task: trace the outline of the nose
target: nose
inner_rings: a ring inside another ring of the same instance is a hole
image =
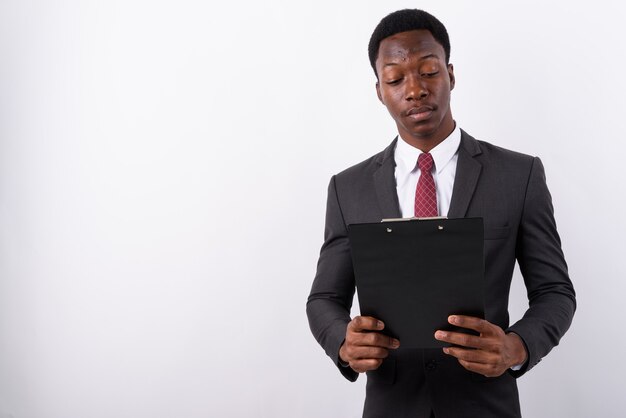
[[[428,90],[426,86],[425,81],[418,77],[410,77],[406,85],[407,86],[406,93],[406,100],[419,100],[424,98],[428,96]]]

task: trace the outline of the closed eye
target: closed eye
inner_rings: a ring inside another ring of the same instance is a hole
[[[386,84],[390,85],[394,85],[399,83],[402,79],[396,79],[392,80],[386,81]]]

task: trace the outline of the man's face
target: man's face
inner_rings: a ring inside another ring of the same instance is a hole
[[[404,140],[421,149],[432,148],[448,136],[454,128],[450,107],[450,94],[455,82],[452,64],[446,65],[444,49],[427,30],[416,30],[399,33],[385,39],[381,42],[376,63],[377,74],[379,79],[376,86],[378,96],[396,122],[400,135]]]

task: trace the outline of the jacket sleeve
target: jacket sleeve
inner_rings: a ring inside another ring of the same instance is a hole
[[[514,376],[519,377],[532,368],[558,344],[561,338],[570,326],[576,307],[575,292],[569,276],[554,218],[551,197],[546,184],[544,169],[540,159],[535,157],[530,172],[516,246],[516,256],[528,292],[529,308],[521,319],[506,331],[518,334],[525,344],[528,352],[528,358],[524,366],[518,371],[511,372]]]
[[[355,381],[359,375],[354,370],[339,364],[339,349],[344,340],[347,326],[351,319],[350,314],[355,289],[354,276],[346,226],[337,195],[335,177],[333,176],[329,184],[325,225],[324,242],[321,248],[316,274],[308,300],[306,310],[310,327],[315,338],[344,376],[351,381]]]

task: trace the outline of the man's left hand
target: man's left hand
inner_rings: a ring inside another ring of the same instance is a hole
[[[447,354],[456,357],[461,365],[468,370],[481,374],[487,377],[496,377],[501,375],[513,366],[523,364],[527,358],[527,354],[524,344],[519,336],[514,333],[506,333],[498,326],[486,320],[474,317],[459,315],[453,315],[448,318],[448,322],[453,325],[477,331],[481,335],[477,336],[456,332],[438,330],[435,334],[435,339],[454,344],[462,347],[447,347],[442,350]]]

